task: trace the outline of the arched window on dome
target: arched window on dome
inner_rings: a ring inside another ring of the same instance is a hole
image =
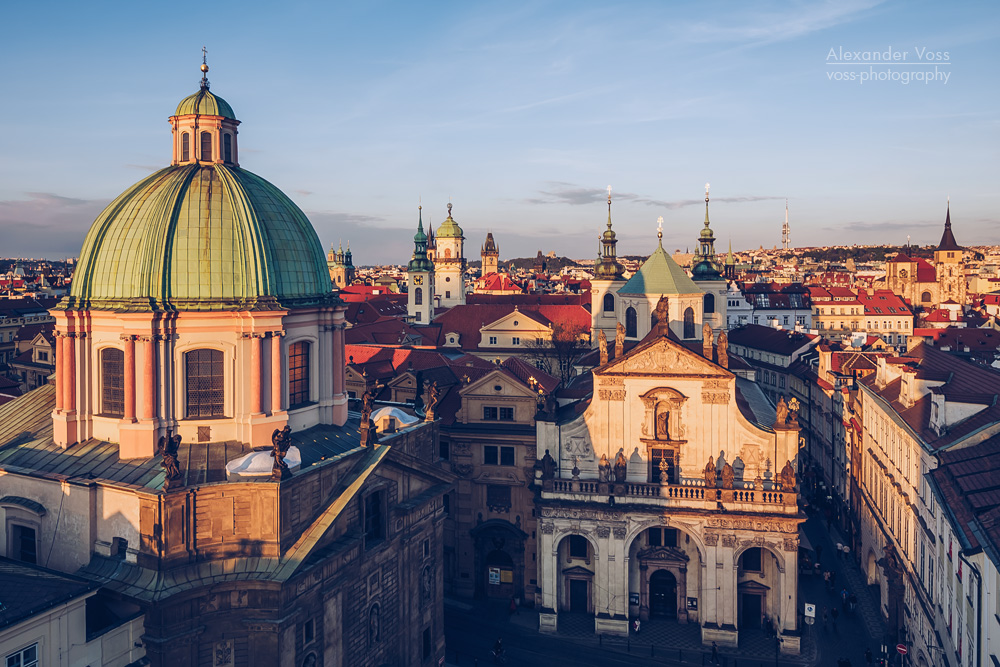
[[[715,296],[711,293],[707,293],[704,298],[704,302],[703,313],[715,313]]]
[[[120,418],[124,416],[124,352],[116,348],[106,348],[101,351],[100,359],[101,363],[101,415]]]
[[[637,338],[637,314],[635,308],[630,306],[626,311],[625,316],[625,321],[626,337],[633,338]]]
[[[181,161],[185,162],[190,160],[190,136],[187,132],[183,132],[181,139]]]
[[[695,327],[694,312],[692,308],[688,307],[684,312],[684,322],[683,337],[686,339],[695,338]]]
[[[228,133],[224,135],[224,160],[227,164],[232,162],[232,135]]]
[[[614,298],[613,294],[609,293],[606,293],[603,298],[603,311],[607,313],[608,312],[614,312],[615,309]]]
[[[187,418],[208,418],[225,416],[224,400],[225,396],[224,368],[223,351],[210,349],[198,349],[185,353],[185,414]]]
[[[305,341],[293,343],[289,347],[288,373],[289,379],[289,410],[304,406],[310,403],[310,343]]]
[[[414,289],[414,305],[422,305],[423,301],[423,293],[422,288],[418,287]]]
[[[210,132],[203,131],[200,136],[200,159],[203,161],[208,161],[212,160],[212,137]]]

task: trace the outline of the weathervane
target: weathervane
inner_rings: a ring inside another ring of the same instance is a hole
[[[662,240],[663,232],[663,217],[659,215],[658,222],[657,235],[658,239]]]
[[[709,196],[710,184],[706,182],[705,187],[705,192],[706,202],[710,201],[709,200]]]

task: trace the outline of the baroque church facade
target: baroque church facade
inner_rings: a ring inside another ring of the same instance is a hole
[[[142,612],[144,629],[139,645],[150,665],[424,665],[444,661],[442,551],[445,495],[454,478],[438,466],[438,426],[423,421],[378,438],[367,405],[360,415],[349,412],[344,371],[344,305],[335,294],[323,249],[309,220],[282,191],[239,165],[236,115],[203,76],[199,91],[181,101],[171,118],[173,162],[122,193],[95,221],[85,240],[70,292],[54,310],[57,347],[55,381],[0,407],[1,553],[96,581],[105,595]]]

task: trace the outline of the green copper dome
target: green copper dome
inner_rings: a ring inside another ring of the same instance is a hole
[[[448,213],[447,219],[441,224],[436,234],[436,238],[464,238],[464,233],[461,227],[454,220],[451,215],[452,205],[450,202],[447,207]]]
[[[215,116],[221,116],[225,118],[236,120],[232,107],[222,98],[214,94],[205,86],[196,93],[185,98],[179,103],[175,113],[176,116],[195,114]]]
[[[137,311],[162,310],[262,310],[313,305],[335,301],[324,251],[310,221],[294,203],[272,184],[245,170],[221,164],[204,165],[190,164],[164,168],[128,189],[101,213],[86,237],[68,298],[60,304],[61,308]]]

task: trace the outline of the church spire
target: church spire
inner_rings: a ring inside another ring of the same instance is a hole
[[[709,211],[710,195],[710,183],[705,183],[705,217],[703,227],[700,233],[694,257],[692,263],[692,273],[695,281],[706,280],[720,280],[722,276],[721,267],[717,264],[714,246],[715,237],[710,225]]]
[[[206,75],[209,70],[209,66],[207,64],[207,49],[204,45],[202,49],[203,55],[203,62],[200,67],[203,74],[200,84],[201,89],[208,90],[210,85]]]
[[[607,199],[608,211],[607,228],[600,238],[601,248],[599,252],[598,260],[595,265],[595,279],[612,280],[621,280],[625,269],[616,259],[616,246],[617,242],[616,235],[612,228],[611,205],[611,185],[606,188],[608,193]]]
[[[950,195],[947,202],[947,210],[944,231],[939,245],[937,249],[939,251],[957,251],[963,249],[957,244],[952,230],[952,226],[950,218]]]

